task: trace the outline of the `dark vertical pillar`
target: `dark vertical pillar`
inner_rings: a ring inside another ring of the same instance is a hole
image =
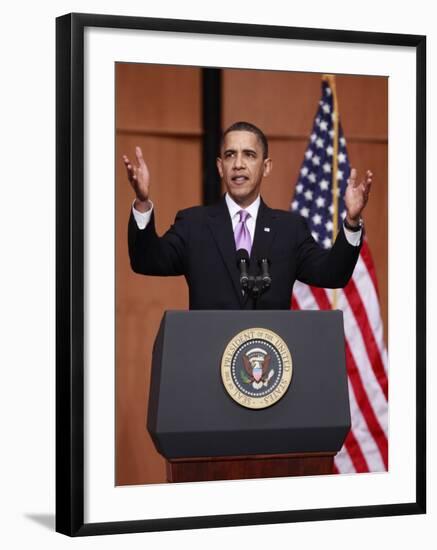
[[[202,71],[202,91],[203,139],[203,155],[202,159],[203,171],[203,204],[207,205],[215,203],[219,200],[221,193],[220,180],[216,166],[216,158],[219,153],[221,132],[222,132],[221,121],[222,89],[221,91],[221,69],[205,68]]]

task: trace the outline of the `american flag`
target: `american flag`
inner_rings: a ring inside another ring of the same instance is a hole
[[[375,270],[367,240],[363,244],[358,262],[351,279],[345,288],[334,290],[311,287],[299,282],[293,288],[292,309],[342,309],[344,317],[345,344],[352,426],[342,448],[335,458],[335,469],[337,473],[369,472],[384,471],[388,470],[388,440],[387,436],[388,408],[387,352],[384,344],[378,292]],[[314,239],[324,248],[331,248],[335,226],[339,227],[345,216],[344,195],[350,170],[345,138],[334,105],[335,84],[332,78],[322,80],[322,95],[290,209],[305,217]],[[337,131],[338,143],[333,142]],[[332,200],[336,192],[338,201]],[[337,162],[333,161],[336,152]],[[338,215],[335,221],[334,212]]]

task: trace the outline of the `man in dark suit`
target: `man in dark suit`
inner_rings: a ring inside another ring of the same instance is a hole
[[[123,157],[129,180],[136,194],[129,222],[129,252],[132,269],[136,272],[147,275],[184,275],[188,283],[190,309],[289,309],[293,285],[296,279],[315,286],[330,288],[345,286],[353,272],[362,242],[361,213],[367,202],[373,175],[368,171],[362,183],[357,181],[356,171],[352,169],[345,197],[347,215],[331,250],[324,250],[314,241],[303,218],[295,213],[268,208],[260,197],[261,181],[271,173],[272,161],[268,155],[267,137],[255,126],[245,122],[238,122],[229,127],[223,134],[220,156],[217,160],[217,167],[227,193],[217,205],[194,207],[178,212],[174,224],[162,237],[158,237],[155,230],[153,205],[149,199],[149,173],[140,148],[136,148],[136,164],[131,163],[127,156]],[[250,256],[249,274],[255,276],[260,272],[259,260],[268,259],[271,287],[256,299],[241,289],[239,268],[237,264],[237,249],[245,248]]]

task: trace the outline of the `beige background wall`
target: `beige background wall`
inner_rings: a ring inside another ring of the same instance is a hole
[[[135,145],[141,146],[151,173],[151,197],[155,205],[158,232],[163,233],[172,222],[178,209],[201,203],[202,169],[201,70],[196,68],[172,67],[132,64],[117,64],[116,74],[116,334],[116,485],[165,482],[165,462],[156,452],[145,427],[149,387],[151,350],[163,311],[167,309],[187,309],[188,295],[183,277],[158,278],[135,275],[130,269],[127,248],[127,221],[134,196],[125,176],[121,155],[134,156]],[[274,166],[273,173],[264,183],[262,192],[265,200],[272,207],[288,209],[320,97],[321,75],[259,71],[225,70],[223,74],[223,128],[237,120],[248,120],[259,126],[267,135]],[[340,115],[352,165],[362,174],[368,167],[375,173],[373,193],[365,214],[366,231],[377,271],[385,333],[387,325],[387,103],[388,82],[386,78],[337,76]]]

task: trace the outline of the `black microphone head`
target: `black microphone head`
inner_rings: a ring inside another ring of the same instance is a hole
[[[270,261],[267,257],[263,256],[264,257],[259,257],[258,261],[258,265],[261,266],[270,266]]]
[[[247,250],[243,248],[241,248],[236,252],[237,264],[239,264],[242,260],[246,261],[246,263],[249,263],[249,255]]]
[[[269,259],[265,257],[261,257],[258,261],[262,272],[261,278],[262,280],[264,289],[266,289],[270,287],[272,281],[269,273],[269,269],[270,261]]]
[[[240,272],[240,283],[243,289],[246,290],[248,286],[249,282],[248,270],[249,266],[249,255],[247,249],[242,248],[237,251],[236,255],[237,261],[237,266]]]

